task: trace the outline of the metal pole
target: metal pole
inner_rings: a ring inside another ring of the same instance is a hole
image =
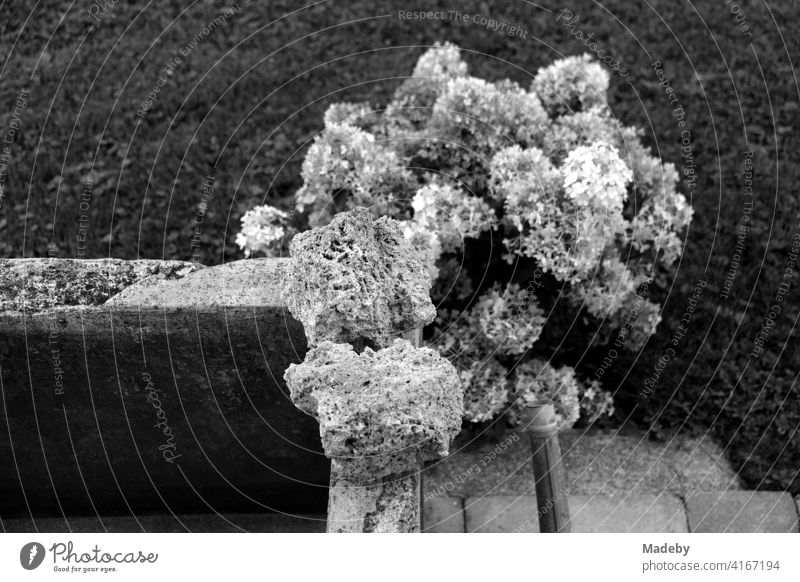
[[[533,464],[536,492],[539,527],[541,533],[567,533],[571,531],[570,517],[567,498],[565,471],[563,467],[557,433],[557,425],[553,403],[538,403],[529,407],[530,421],[525,430],[530,434],[533,447]]]

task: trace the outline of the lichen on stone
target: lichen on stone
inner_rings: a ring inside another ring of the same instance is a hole
[[[131,285],[149,278],[168,279],[178,279],[204,266],[181,261],[98,259],[83,260],[79,259],[30,258],[26,259],[0,259],[0,312],[15,312],[34,313],[67,306],[96,306],[101,305]]]
[[[368,347],[359,355],[351,345],[326,341],[309,351],[303,364],[292,364],[284,374],[295,406],[318,419],[324,452],[333,460],[336,473],[356,480],[365,476],[376,478],[418,469],[420,462],[444,457],[448,454],[450,442],[460,430],[463,394],[455,367],[430,348],[415,348],[409,341],[396,339],[389,347],[375,351]]]
[[[324,340],[378,348],[388,346],[394,338],[407,331],[433,322],[435,310],[430,298],[430,280],[427,272],[411,245],[405,238],[397,222],[386,217],[375,220],[367,209],[356,208],[350,211],[338,214],[329,224],[295,236],[290,247],[292,261],[284,291],[284,298],[292,314],[303,324],[307,338],[312,346]]]

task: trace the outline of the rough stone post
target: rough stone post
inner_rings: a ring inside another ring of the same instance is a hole
[[[293,315],[303,324],[310,347],[324,340],[352,344],[359,351],[368,346],[374,348],[386,347],[394,339],[432,322],[436,315],[435,308],[430,299],[430,281],[427,271],[411,245],[404,237],[397,222],[386,217],[375,220],[366,209],[358,208],[339,214],[326,226],[296,235],[290,244],[291,263],[283,297]]]
[[[436,316],[429,295],[430,278],[394,221],[384,218],[375,221],[364,208],[337,215],[329,225],[297,236],[291,244],[292,261],[284,297],[292,313],[303,323],[311,348],[302,364],[290,366],[285,375],[295,406],[318,419],[324,452],[332,461],[328,516],[328,532],[417,532],[420,528],[420,474],[425,461],[447,456],[450,442],[460,429],[463,396],[455,368],[433,350],[417,347],[402,337],[418,338],[418,330]]]
[[[328,516],[328,532],[415,532],[419,530],[420,476],[424,461],[446,456],[450,442],[460,427],[463,396],[453,366],[432,349],[414,347],[408,340],[396,339],[391,346],[377,351],[367,348],[358,355],[350,344],[323,342],[311,350],[302,364],[291,366],[286,375],[293,401],[302,410],[318,419],[323,448],[332,461],[331,485]]]

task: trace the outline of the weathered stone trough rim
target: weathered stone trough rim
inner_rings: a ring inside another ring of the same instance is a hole
[[[109,318],[103,322],[113,321],[114,316],[130,317],[141,323],[142,315],[159,325],[159,330],[164,331],[167,338],[184,334],[189,331],[201,334],[198,326],[170,327],[169,316],[199,314],[219,315],[222,311],[226,316],[237,313],[251,317],[258,328],[258,312],[274,313],[276,308],[268,306],[231,307],[223,306],[189,307],[153,307],[135,308],[129,305],[121,306],[102,305],[70,305],[33,313],[21,311],[12,311],[0,312],[0,334],[9,328],[18,331],[17,325],[21,319],[26,328],[32,324],[41,331],[50,329],[54,319],[62,326],[72,322],[81,323],[82,335],[86,337],[100,337],[108,335],[110,329],[93,317],[84,325],[83,317],[87,314],[106,314]],[[307,486],[327,488],[327,484],[314,483],[296,479],[277,470],[267,464],[242,443],[237,434],[232,431],[218,402],[216,394],[212,391],[217,410],[222,417],[229,432],[245,453],[261,466],[275,474]],[[281,432],[275,429],[252,403],[237,372],[239,386],[246,397],[251,410],[255,413],[262,424],[288,445],[302,451],[324,458],[324,454],[291,441]],[[266,368],[266,372],[274,383],[280,383],[282,379],[275,376],[264,357],[262,361]],[[287,324],[298,325],[287,309],[282,309]],[[181,412],[189,427],[191,426],[189,418],[186,414],[182,399],[176,389],[181,405]],[[115,331],[109,341],[113,342],[113,336],[125,334],[125,331]],[[119,368],[115,365],[116,379],[119,380]],[[281,393],[288,403],[292,405],[288,395]],[[262,354],[264,349],[259,336],[257,336]],[[295,351],[296,359],[301,359],[300,354]],[[173,370],[171,377],[176,381],[176,376]]]

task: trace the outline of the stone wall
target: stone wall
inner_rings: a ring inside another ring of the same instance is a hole
[[[302,327],[281,304],[280,291],[287,259],[246,260],[215,267],[172,261],[22,259],[0,261],[0,516],[65,514],[287,510],[322,510],[326,505],[329,462],[321,452],[317,424],[294,408],[283,380],[284,369],[305,357],[306,342]]]

